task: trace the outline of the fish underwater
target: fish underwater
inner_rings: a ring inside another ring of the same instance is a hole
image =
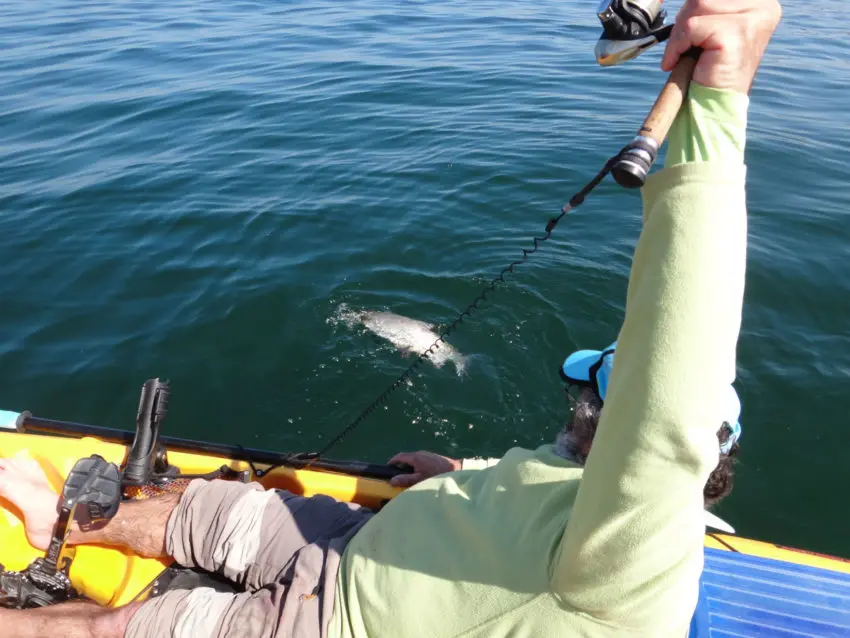
[[[423,353],[439,339],[440,335],[436,330],[436,326],[425,322],[389,312],[381,311],[363,311],[356,313],[357,320],[370,331],[376,335],[390,342],[404,354],[417,356]],[[465,373],[468,359],[447,342],[443,341],[425,358],[438,368],[442,368],[447,362],[452,362],[459,376]]]

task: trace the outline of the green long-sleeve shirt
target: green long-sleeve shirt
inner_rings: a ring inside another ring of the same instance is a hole
[[[651,176],[643,190],[644,224],[634,257],[623,324],[605,406],[589,458],[584,468],[555,455],[550,444],[531,450],[513,448],[491,468],[462,470],[424,481],[395,498],[356,535],[343,555],[329,635],[334,638],[399,637],[411,638],[573,636],[685,637],[695,605],[703,557],[703,485],[718,460],[717,430],[722,420],[720,395],[734,379],[736,345],[740,327],[746,251],[745,171],[743,152],[748,101],[744,95],[694,86],[670,136],[666,168]]]

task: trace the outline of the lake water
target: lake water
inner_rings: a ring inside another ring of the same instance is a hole
[[[319,449],[410,364],[392,346],[345,324],[345,308],[386,309],[430,322],[448,322],[542,229],[547,219],[632,136],[663,82],[659,49],[626,66],[602,70],[592,56],[599,29],[592,2],[498,2],[152,1],[75,2],[4,0],[0,13],[0,406],[66,420],[132,428],[141,383],[155,375],[172,380],[173,398],[165,430],[174,435],[290,451]],[[849,557],[850,416],[850,227],[847,4],[836,0],[786,2],[784,19],[769,49],[752,95],[747,153],[750,247],[737,387],[742,398],[744,433],[736,490],[719,512],[744,535]],[[562,221],[551,241],[450,340],[470,361],[467,376],[428,366],[330,454],[384,463],[396,451],[426,448],[452,455],[499,455],[512,445],[535,446],[555,435],[567,408],[556,367],[574,348],[607,346],[621,324],[630,258],[639,230],[640,197],[606,181],[576,214]]]

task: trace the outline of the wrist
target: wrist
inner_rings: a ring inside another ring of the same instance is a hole
[[[71,527],[71,530],[68,536],[67,544],[72,545],[97,544],[108,545],[109,543],[104,532],[106,524],[95,527],[85,526],[81,528],[77,522],[74,522]]]

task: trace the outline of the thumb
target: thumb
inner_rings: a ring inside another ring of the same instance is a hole
[[[397,475],[389,481],[392,486],[405,488],[414,485],[424,479],[420,472],[415,472],[410,474],[403,474]]]

